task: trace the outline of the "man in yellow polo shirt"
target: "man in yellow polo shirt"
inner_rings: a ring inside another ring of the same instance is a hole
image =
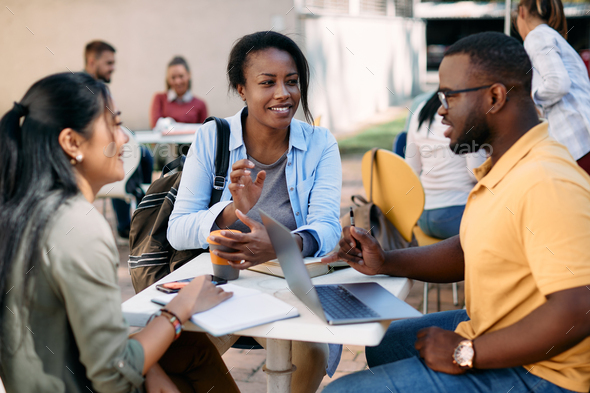
[[[590,388],[590,192],[590,178],[575,162],[566,148],[548,135],[548,124],[539,120],[531,96],[531,64],[522,45],[512,38],[499,33],[481,33],[464,38],[449,48],[439,69],[441,106],[439,112],[448,128],[445,135],[450,138],[450,147],[456,151],[486,149],[490,158],[474,173],[479,181],[470,194],[462,220],[460,235],[431,246],[388,252],[383,251],[373,237],[356,228],[344,228],[339,253],[323,260],[345,259],[355,269],[366,274],[385,274],[441,283],[465,280],[466,309],[429,314],[419,319],[393,322],[380,345],[367,348],[367,359],[370,369],[344,377],[329,385],[323,392],[530,392],[588,392]]]

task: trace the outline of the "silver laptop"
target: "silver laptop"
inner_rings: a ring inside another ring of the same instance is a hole
[[[422,314],[406,303],[402,301],[375,282],[353,283],[349,284],[313,285],[306,268],[298,245],[288,229],[259,209],[260,215],[265,226],[290,289],[310,310],[331,325],[345,324],[421,317]]]

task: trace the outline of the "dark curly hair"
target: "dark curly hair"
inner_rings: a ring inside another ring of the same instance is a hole
[[[235,43],[230,53],[227,68],[227,72],[229,85],[229,89],[237,90],[237,85],[245,85],[246,80],[244,75],[245,67],[248,65],[249,55],[258,51],[270,48],[275,48],[289,53],[295,62],[299,76],[301,96],[301,103],[305,118],[309,124],[313,123],[313,118],[308,105],[308,91],[310,76],[309,66],[303,53],[296,43],[290,38],[282,34],[271,31],[263,31],[244,36]]]

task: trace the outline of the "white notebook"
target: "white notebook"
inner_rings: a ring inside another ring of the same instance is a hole
[[[232,333],[244,329],[275,321],[299,316],[298,310],[292,306],[270,295],[256,289],[246,288],[232,284],[226,284],[221,287],[226,291],[234,292],[233,296],[212,309],[192,315],[191,321],[212,335],[219,336]],[[152,302],[162,305],[168,304],[177,294],[165,294],[152,299]]]

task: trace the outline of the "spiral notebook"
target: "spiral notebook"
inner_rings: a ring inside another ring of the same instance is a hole
[[[190,320],[195,324],[214,336],[220,336],[267,323],[299,316],[297,309],[269,294],[264,293],[256,289],[242,287],[237,285],[228,283],[221,287],[226,291],[232,292],[234,296],[209,310],[193,315]],[[154,303],[166,306],[177,294],[164,294],[152,299]]]

